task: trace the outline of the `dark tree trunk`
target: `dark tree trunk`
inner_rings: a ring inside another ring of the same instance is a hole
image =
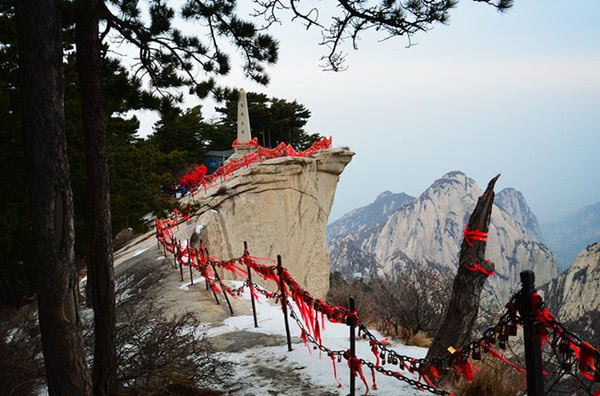
[[[91,393],[91,382],[85,359],[78,307],[78,283],[74,249],[73,205],[67,154],[63,95],[64,85],[60,15],[57,0],[19,0],[16,8],[19,55],[19,67],[22,101],[23,136],[31,201],[31,210],[37,278],[37,293],[39,318],[48,388],[51,395],[85,395]]]
[[[448,356],[448,347],[460,348],[471,340],[471,331],[478,314],[481,292],[488,275],[476,268],[479,266],[489,273],[494,272],[494,263],[485,261],[486,240],[469,239],[465,238],[462,242],[458,270],[454,281],[451,298],[442,323],[427,353],[427,358]],[[486,190],[478,200],[477,204],[469,220],[468,227],[469,232],[477,230],[484,233],[488,232],[492,208],[495,195],[493,189],[496,182],[500,175],[498,175],[490,181]]]
[[[110,201],[108,159],[101,79],[100,41],[98,27],[98,16],[99,0],[76,0],[77,15],[76,26],[77,60],[79,74],[83,124],[86,140],[86,151],[87,173],[91,212],[90,217],[91,232],[90,241],[91,250],[88,261],[88,285],[91,289],[91,295],[94,315],[95,342],[93,376],[93,389],[95,395],[107,395],[114,388],[117,363],[116,358],[115,333],[115,300]]]

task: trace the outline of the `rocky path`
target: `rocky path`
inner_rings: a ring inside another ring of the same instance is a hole
[[[136,238],[123,249],[115,254],[115,276],[118,280],[130,277],[145,278],[149,282],[142,282],[144,292],[156,295],[167,316],[193,312],[205,326],[210,342],[221,358],[234,364],[233,376],[223,390],[228,395],[250,396],[269,395],[335,395],[339,394],[311,381],[310,377],[303,371],[307,366],[290,359],[283,353],[287,349],[285,337],[278,335],[258,333],[241,329],[228,329],[223,326],[224,321],[232,316],[222,294],[217,294],[220,304],[216,304],[214,297],[203,281],[197,279],[192,286],[190,282],[189,269],[184,268],[184,282],[181,282],[179,268],[174,268],[172,258],[164,256],[163,250],[158,248],[152,234]],[[235,316],[246,316],[252,313],[250,301],[230,298]],[[299,337],[293,337],[294,348],[306,348]],[[283,328],[283,318],[280,324]]]

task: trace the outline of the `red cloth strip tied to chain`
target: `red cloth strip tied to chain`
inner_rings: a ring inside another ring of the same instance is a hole
[[[479,229],[473,231],[469,231],[468,226],[467,224],[463,233],[463,235],[465,240],[469,246],[474,246],[471,242],[471,240],[483,241],[487,241],[488,233],[479,231]]]
[[[466,380],[470,383],[472,382],[474,378],[473,367],[470,363],[467,357],[463,355],[460,349],[456,349],[453,354],[453,358],[455,358],[458,364],[458,368],[456,365],[454,367],[464,376]]]
[[[328,355],[332,360],[334,373],[334,377],[336,381],[338,384],[338,388],[341,388],[342,386],[341,382],[339,381],[337,377],[337,373],[335,359],[336,359],[334,354],[330,352]]]
[[[303,151],[296,151],[293,147],[282,142],[279,146],[273,149],[266,149],[258,145],[257,138],[252,139],[249,143],[242,144],[235,141],[233,146],[240,145],[252,146],[256,147],[256,151],[246,155],[239,160],[230,162],[225,166],[218,169],[210,175],[206,175],[206,168],[204,168],[204,173],[202,176],[202,170],[197,168],[189,175],[184,175],[180,180],[180,184],[184,185],[189,189],[197,188],[200,185],[205,188],[211,186],[216,180],[220,178],[224,180],[236,170],[244,166],[269,159],[285,156],[307,157],[316,153],[317,151],[331,147],[332,139],[323,137],[320,141],[315,141],[311,147]]]
[[[359,358],[350,356],[348,360],[348,365],[350,369],[353,376],[360,376],[360,377],[364,384],[366,388],[365,396],[368,395],[369,389],[369,387],[365,377],[362,370],[362,366]],[[349,355],[349,350],[348,353]]]
[[[590,380],[594,380],[594,373],[598,368],[597,364],[600,363],[594,360],[598,358],[598,350],[593,347],[589,344],[581,340],[580,345],[579,353],[578,355],[579,367],[581,375]]]
[[[484,352],[490,353],[493,356],[503,361],[511,366],[516,369],[519,373],[524,374],[526,374],[526,370],[517,366],[517,365],[509,361],[492,348],[492,347],[489,341],[486,341],[486,343],[482,345]]]

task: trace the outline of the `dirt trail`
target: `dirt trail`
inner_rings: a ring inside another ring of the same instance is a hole
[[[163,250],[158,248],[153,235],[149,233],[138,237],[130,242],[126,247],[115,254],[115,276],[117,280],[132,276],[142,279],[152,273],[154,281],[144,285],[144,292],[158,296],[160,305],[164,308],[166,316],[180,315],[186,312],[193,312],[208,329],[221,326],[226,318],[231,316],[228,307],[222,294],[217,294],[220,304],[216,304],[212,291],[206,289],[205,281],[196,281],[191,286],[189,268],[184,268],[184,282],[182,282],[179,268],[174,268],[172,256],[165,257]],[[242,368],[223,389],[228,395],[251,396],[274,395],[319,395],[332,396],[336,395],[311,382],[309,377],[299,372],[303,367],[283,356],[277,359],[268,354],[262,354],[260,349],[286,345],[285,337],[240,330],[221,333],[208,338],[214,349],[220,353],[224,359],[232,361],[236,367]],[[235,315],[251,315],[252,309],[249,301],[229,298]],[[293,337],[294,344],[302,341],[299,337]]]

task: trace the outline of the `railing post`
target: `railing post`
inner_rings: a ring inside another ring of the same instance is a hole
[[[176,260],[178,261],[179,265],[181,281],[182,283],[184,279],[183,276],[183,271],[181,254],[179,244],[178,242],[176,245]]]
[[[188,241],[187,247],[188,255],[188,262],[190,277],[190,285],[193,286],[193,274],[192,269],[193,261],[192,254],[192,250],[189,239]]]
[[[283,269],[281,261],[281,256],[277,254],[277,270],[279,279],[281,295],[281,301],[284,318],[287,340],[288,347],[288,351],[292,351],[291,339],[288,320],[287,305],[287,301],[285,293],[284,283],[282,275]]]
[[[539,322],[536,322],[533,313],[531,304],[532,296],[536,291],[534,286],[535,282],[535,274],[532,270],[521,271],[520,276],[522,284],[522,289],[519,296],[519,310],[523,320],[527,384],[527,394],[530,396],[544,396],[543,369]]]
[[[253,286],[251,273],[251,269],[249,265],[246,265],[247,269],[248,279],[248,284],[250,289],[251,299],[252,308],[253,312],[254,324],[256,328],[260,327],[258,326],[256,310],[255,302],[253,290]],[[247,258],[249,254],[248,249],[248,245],[246,241],[244,241],[244,259],[246,259]]]
[[[355,344],[355,333],[354,329],[355,325],[355,316],[356,312],[355,305],[355,301],[354,297],[349,297],[349,313],[347,322],[350,330],[350,354],[349,358],[350,364],[350,391],[349,396],[355,396],[355,377],[353,369],[354,359],[356,357]]]
[[[199,262],[199,267],[201,267],[205,270],[202,271],[203,276],[204,275],[206,286],[206,290],[210,289],[209,288],[208,273],[206,267],[200,263]],[[202,249],[203,250],[199,253],[202,254],[206,253],[206,258],[208,261],[208,254],[207,254],[203,244],[203,242],[204,241],[200,240],[200,245]],[[197,256],[200,257],[200,255]],[[198,249],[197,252],[198,254]]]
[[[220,286],[224,296],[229,308],[231,314],[233,315],[233,310],[227,294],[227,292],[224,287],[223,283],[220,278],[215,267],[214,263],[211,263],[215,276]]]
[[[212,287],[211,286],[211,290],[213,294],[216,301],[217,305],[220,305],[220,303],[217,297],[216,293]],[[206,268],[205,271],[205,278],[207,282],[207,289],[209,284],[208,277],[208,268]],[[206,253],[207,259],[207,264],[209,261],[209,253],[207,249],[204,249]],[[217,276],[216,270],[215,269],[215,279]],[[214,271],[214,267],[213,265],[213,269]]]

